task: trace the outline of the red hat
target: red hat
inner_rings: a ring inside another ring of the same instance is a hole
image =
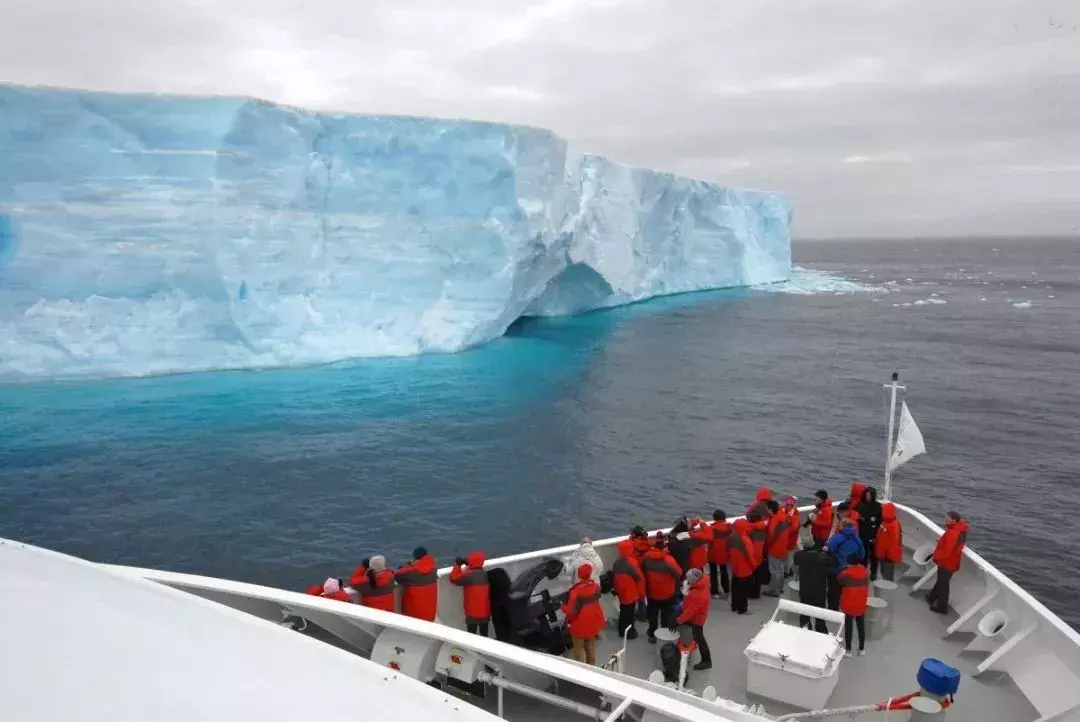
[[[591,564],[586,562],[577,567],[577,575],[580,580],[585,581],[590,580],[593,570]]]

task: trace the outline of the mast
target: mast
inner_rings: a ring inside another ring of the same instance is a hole
[[[891,462],[894,446],[894,430],[896,411],[897,392],[906,388],[898,383],[898,374],[894,372],[891,378],[891,383],[882,386],[891,392],[890,405],[887,427],[886,448],[886,457],[884,479],[884,499],[887,501],[891,500]]]

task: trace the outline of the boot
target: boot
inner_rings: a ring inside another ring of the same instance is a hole
[[[693,670],[701,671],[710,670],[712,666],[711,663],[699,662],[693,666]]]
[[[626,633],[626,639],[630,640],[634,640],[639,636],[635,628],[631,627]]]

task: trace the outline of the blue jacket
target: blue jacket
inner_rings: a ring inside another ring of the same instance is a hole
[[[829,539],[825,548],[837,558],[838,570],[841,570],[848,565],[848,557],[853,554],[857,555],[860,559],[865,559],[865,549],[855,527],[841,527],[838,532]]]

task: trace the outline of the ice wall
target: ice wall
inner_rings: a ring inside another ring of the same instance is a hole
[[[326,362],[345,358],[459,350],[495,339],[519,316],[567,314],[672,293],[783,280],[790,273],[789,206],[783,195],[732,189],[569,152],[565,142],[548,131],[517,126],[440,119],[319,114],[248,99],[120,95],[0,86],[0,381],[86,375],[124,375]]]

